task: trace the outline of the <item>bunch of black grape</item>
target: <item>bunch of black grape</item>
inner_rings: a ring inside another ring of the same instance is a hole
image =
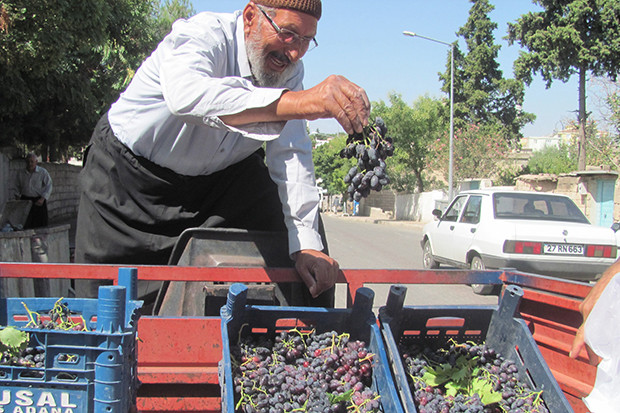
[[[400,351],[418,413],[456,413],[460,412],[511,413],[549,413],[542,399],[542,391],[533,391],[527,383],[520,380],[517,368],[515,364],[484,344],[452,342],[445,346],[437,348],[415,345],[401,345]],[[476,392],[471,390],[475,388],[482,390]]]
[[[22,350],[16,351],[10,351],[6,350],[1,353],[0,358],[0,365],[41,368],[44,367],[45,355],[45,348],[42,346],[33,347],[29,346]]]
[[[72,314],[67,305],[62,298],[55,302],[54,307],[48,311],[46,317],[42,317],[39,313],[29,310],[25,303],[23,304],[29,314],[30,320],[26,327],[52,330],[77,331],[88,331],[86,324],[86,322],[82,316]]]
[[[374,123],[364,128],[363,133],[357,133],[350,135],[347,139],[345,148],[341,150],[340,156],[347,159],[356,158],[358,163],[351,168],[344,178],[344,182],[349,184],[347,191],[350,201],[354,200],[359,201],[370,194],[371,190],[380,191],[384,185],[389,184],[390,180],[385,171],[386,165],[386,158],[393,155],[394,149],[392,138],[385,136],[387,132],[387,128],[383,120],[378,116]]]
[[[294,329],[282,332],[272,340],[266,339],[264,335],[247,337],[231,349],[236,407],[236,411],[247,413],[283,413],[288,412],[345,413],[380,412],[379,395],[371,389],[373,354],[369,353],[363,341],[349,339],[349,334],[339,334],[333,331],[320,334]]]

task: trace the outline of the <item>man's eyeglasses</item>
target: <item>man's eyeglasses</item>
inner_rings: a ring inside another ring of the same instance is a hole
[[[278,40],[287,45],[300,45],[305,48],[307,52],[317,47],[318,43],[314,37],[308,37],[302,36],[290,30],[280,28],[272,19],[266,12],[263,8],[257,5],[257,8],[260,10],[270,23],[276,32]]]

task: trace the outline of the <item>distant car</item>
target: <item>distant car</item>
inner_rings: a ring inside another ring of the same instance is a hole
[[[424,267],[428,269],[438,268],[442,264],[464,268],[479,269],[513,268],[519,271],[569,279],[587,281],[596,280],[605,269],[615,262],[618,252],[618,241],[615,229],[592,225],[569,197],[557,194],[517,191],[483,190],[472,190],[459,193],[443,213],[435,209],[432,214],[439,219],[425,225],[421,242]],[[474,291],[481,294],[492,292],[492,285],[473,285]]]

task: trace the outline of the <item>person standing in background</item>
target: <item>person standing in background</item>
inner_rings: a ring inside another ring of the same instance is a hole
[[[32,152],[26,156],[26,168],[20,169],[16,175],[14,187],[14,193],[15,199],[28,200],[32,202],[32,206],[26,221],[24,225],[24,229],[48,226],[48,215],[47,202],[52,192],[52,180],[47,170],[38,165],[38,159],[36,154]]]

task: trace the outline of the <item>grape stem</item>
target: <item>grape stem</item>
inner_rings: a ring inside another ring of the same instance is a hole
[[[22,303],[27,313],[29,318],[28,324],[24,327],[28,328],[29,327],[33,327],[33,328],[38,326],[40,318],[40,315],[36,312],[30,310],[27,305],[23,302]],[[36,315],[36,322],[34,316],[33,318],[33,314]]]

